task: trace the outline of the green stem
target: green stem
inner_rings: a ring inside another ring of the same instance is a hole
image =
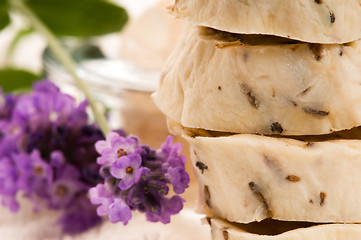
[[[90,93],[84,82],[78,76],[74,67],[75,63],[71,57],[66,51],[53,33],[43,23],[26,5],[22,0],[12,0],[8,2],[10,2],[14,9],[18,11],[30,21],[36,31],[44,36],[47,40],[50,48],[58,59],[65,67],[68,71],[73,77],[75,81],[78,86],[83,92],[88,101],[93,113],[95,120],[98,124],[102,131],[105,136],[110,130],[106,120],[104,116],[98,109],[95,102]]]

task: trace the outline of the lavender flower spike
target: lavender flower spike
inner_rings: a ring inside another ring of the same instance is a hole
[[[139,144],[137,139],[133,137],[123,137],[111,132],[105,141],[97,141],[96,148],[101,155],[97,161],[101,166],[101,174],[104,178],[104,184],[99,184],[94,188],[89,191],[90,197],[93,204],[99,205],[97,211],[100,216],[108,215],[111,222],[123,222],[125,225],[131,217],[130,210],[137,210],[145,214],[148,221],[166,223],[171,222],[171,216],[177,214],[182,210],[184,201],[178,194],[183,193],[188,186],[189,182],[189,176],[185,169],[186,157],[179,154],[182,148],[182,144],[172,144],[173,138],[169,136],[165,143],[157,150],[152,149],[148,146]],[[168,196],[169,190],[169,185],[173,185],[175,196]]]
[[[68,95],[61,93],[58,87],[49,81],[39,81],[33,86],[33,90],[29,93],[14,95],[4,95],[0,88],[0,202],[14,212],[21,208],[16,197],[21,194],[33,203],[34,211],[38,211],[47,208],[59,211],[61,214],[58,222],[64,231],[71,234],[78,233],[98,224],[101,220],[96,211],[96,207],[91,204],[87,196],[88,189],[102,181],[96,161],[98,156],[93,144],[104,138],[98,127],[88,123],[88,116],[86,110],[87,103],[83,102],[77,105],[75,99]],[[109,204],[115,203],[113,199]]]

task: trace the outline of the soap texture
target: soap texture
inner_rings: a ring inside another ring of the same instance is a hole
[[[256,133],[270,135],[318,135],[351,128],[361,125],[361,40],[345,45],[335,44],[331,45],[311,44],[276,37],[252,35],[238,35],[217,31],[213,29],[195,27],[173,53],[164,67],[158,90],[153,96],[156,104],[169,118],[180,123],[185,127],[198,128],[216,131],[242,133]]]
[[[303,221],[319,223],[361,223],[361,184],[361,140],[357,139],[361,130],[357,128],[343,133],[315,138],[308,136],[300,140],[262,136],[251,134],[239,134],[227,136],[209,137],[199,136],[199,131],[182,133],[190,145],[192,161],[201,191],[200,204],[199,208],[201,212],[226,219],[231,222],[246,223],[263,220],[267,218],[286,221]]]
[[[361,8],[360,1],[356,0],[259,0],[255,1],[245,0],[176,0],[173,6],[169,8],[171,13],[178,18],[186,18],[195,24],[215,28],[221,30],[235,33],[275,35],[306,42],[323,43],[344,43],[354,41],[361,38]]]

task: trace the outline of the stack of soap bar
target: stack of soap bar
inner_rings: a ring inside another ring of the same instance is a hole
[[[183,42],[175,50],[164,67],[160,85],[153,97],[157,105],[169,119],[169,128],[172,133],[182,135],[190,144],[192,161],[200,187],[200,198],[199,211],[208,215],[207,219],[211,226],[213,240],[295,239],[299,240],[314,239],[353,240],[361,239],[361,161],[361,42],[361,30],[358,26],[361,21],[361,2],[354,0],[343,1],[321,0],[268,1],[230,0],[176,0],[170,11],[177,17],[189,19],[196,26],[191,26]]]

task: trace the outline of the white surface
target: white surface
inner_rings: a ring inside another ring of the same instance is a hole
[[[210,226],[201,224],[201,219],[203,216],[195,214],[193,210],[185,209],[179,215],[172,217],[172,221],[171,224],[165,225],[158,223],[154,223],[146,222],[143,215],[136,214],[129,224],[130,225],[124,226],[121,224],[112,224],[108,222],[104,223],[100,228],[92,230],[80,236],[73,238],[68,237],[63,240],[77,239],[78,240],[98,239],[111,240],[210,240]]]
[[[17,214],[11,214],[7,209],[1,208],[0,213],[1,217],[0,222],[0,240],[7,240],[88,240],[92,239],[103,240],[210,240],[210,230],[209,225],[202,225],[201,222],[202,215],[196,215],[192,209],[184,209],[179,215],[172,217],[172,222],[166,225],[159,223],[146,222],[144,215],[137,213],[133,213],[133,217],[126,227],[121,223],[113,224],[105,219],[103,224],[88,231],[82,234],[74,236],[62,236],[59,229],[55,223],[58,215],[54,212],[44,212],[36,214],[32,213],[29,204]]]
[[[205,216],[195,213],[194,208],[196,201],[198,191],[196,183],[191,185],[182,196],[187,200],[183,209],[178,215],[172,216],[170,224],[152,223],[145,220],[145,215],[137,212],[132,212],[133,217],[125,227],[122,223],[112,224],[105,217],[103,224],[76,236],[66,236],[62,235],[59,227],[55,223],[58,217],[58,213],[53,211],[43,211],[39,213],[33,213],[31,204],[25,199],[21,199],[21,210],[16,214],[12,214],[8,209],[4,208],[0,205],[0,240],[94,240],[174,240],[210,240],[210,228],[208,224],[202,224],[201,219]]]

